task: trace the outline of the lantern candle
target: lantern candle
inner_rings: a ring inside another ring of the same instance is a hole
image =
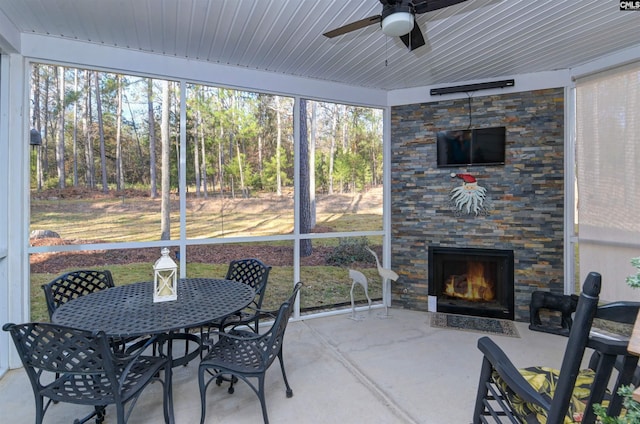
[[[169,257],[169,248],[163,248],[161,251],[161,257],[154,263],[154,284],[153,301],[156,302],[172,301],[177,299],[177,264]]]

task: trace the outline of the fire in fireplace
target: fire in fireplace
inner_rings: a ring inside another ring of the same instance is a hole
[[[514,319],[514,301],[513,297],[514,279],[514,259],[513,250],[461,248],[456,248],[429,246],[429,295],[435,297],[438,311],[443,312],[499,318]]]

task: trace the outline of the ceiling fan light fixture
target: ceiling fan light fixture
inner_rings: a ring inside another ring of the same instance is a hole
[[[382,19],[382,32],[388,36],[393,36],[393,37],[406,35],[414,28],[414,17],[412,13],[408,12],[397,12],[388,15]]]

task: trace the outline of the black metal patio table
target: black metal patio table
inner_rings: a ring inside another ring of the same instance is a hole
[[[189,278],[178,281],[177,300],[153,303],[153,282],[143,282],[120,286],[82,296],[59,307],[52,316],[52,322],[92,331],[102,330],[110,337],[125,338],[174,332],[185,328],[198,327],[207,323],[224,317],[246,307],[255,297],[255,291],[247,285],[230,280],[205,278]]]
[[[255,296],[255,291],[248,285],[231,280],[204,278],[189,278],[178,281],[177,300],[153,303],[153,282],[140,282],[111,288],[86,295],[68,302],[57,309],[51,318],[54,323],[92,331],[103,330],[107,336],[115,338],[126,338],[162,334],[168,334],[189,340],[197,340],[197,336],[179,332],[187,328],[199,327],[213,321],[223,318],[248,306]],[[196,350],[172,362],[174,366],[185,364],[198,355],[200,350]],[[168,343],[168,355],[172,357],[172,342]]]

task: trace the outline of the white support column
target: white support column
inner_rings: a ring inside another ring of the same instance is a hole
[[[0,197],[7,200],[0,205],[0,251],[5,257],[0,259],[0,323],[28,321],[30,312],[29,303],[30,296],[29,271],[29,259],[26,253],[29,227],[28,191],[29,185],[29,144],[26,118],[24,110],[29,106],[27,85],[25,85],[26,75],[25,60],[20,54],[2,55],[0,62],[0,157],[4,161],[0,169],[0,177],[5,183],[0,185]],[[9,368],[20,367],[21,363],[6,332],[0,330],[0,375]]]
[[[571,294],[576,293],[575,281],[576,275],[575,265],[576,261],[575,252],[575,248],[577,241],[577,236],[575,230],[576,185],[575,170],[576,114],[576,108],[575,85],[565,88],[565,114],[564,125],[565,129],[564,162],[564,190],[565,194],[564,203],[564,294]]]
[[[391,264],[391,162],[392,153],[391,146],[391,108],[387,107],[383,109],[383,229],[385,236],[383,237],[382,266],[387,269],[392,269]],[[387,307],[391,307],[391,289],[387,294],[383,293],[383,302]]]
[[[297,95],[294,99],[293,118],[294,140],[294,244],[293,248],[294,254],[294,278],[293,285],[300,281],[300,204],[300,144],[301,140],[300,129],[300,123],[301,119],[300,112],[300,104],[301,98]],[[294,319],[300,318],[300,296],[297,297],[293,313]]]
[[[2,166],[0,166],[0,177],[5,183],[0,185],[0,196],[6,199],[8,188],[7,180],[8,150],[8,131],[9,79],[9,55],[0,55],[0,158],[5,158]],[[8,237],[7,233],[8,229],[8,203],[0,203],[0,281],[7,282],[7,269]],[[9,363],[9,352],[10,340],[8,334],[0,332],[0,377],[8,369]],[[9,317],[9,308],[10,300],[8,284],[0,284],[0,322],[7,322]]]
[[[187,278],[186,269],[187,258],[186,251],[186,241],[187,237],[186,226],[186,187],[187,159],[186,155],[187,149],[187,138],[186,134],[187,118],[186,109],[187,111],[187,89],[185,81],[180,81],[180,113],[179,136],[179,141],[180,151],[178,172],[179,184],[180,226],[179,251],[181,253],[179,261],[179,268],[180,278]]]

